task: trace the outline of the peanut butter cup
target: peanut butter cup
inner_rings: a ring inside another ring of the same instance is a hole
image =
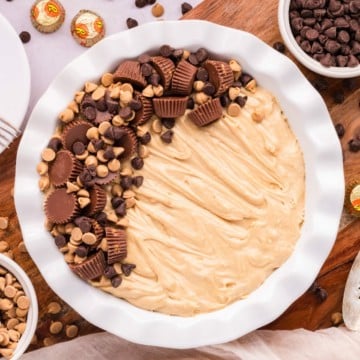
[[[107,242],[108,247],[107,256],[107,262],[109,265],[122,260],[127,256],[127,251],[126,232],[121,229],[117,229],[109,227],[105,227],[105,234]]]
[[[205,69],[208,71],[209,81],[215,86],[216,90],[214,97],[222,94],[233,84],[234,80],[234,76],[231,68],[229,64],[222,61],[212,60],[207,60],[204,64]]]
[[[114,81],[128,82],[134,85],[142,88],[146,86],[146,81],[144,76],[142,75],[140,62],[132,60],[127,60],[120,63],[113,75]]]
[[[153,114],[153,110],[152,101],[146,97],[139,93],[135,93],[135,99],[139,101],[141,105],[140,109],[136,111],[135,116],[135,117],[132,122],[133,125],[141,125],[145,123],[150,119]]]
[[[106,262],[105,257],[103,251],[99,250],[96,254],[91,256],[80,264],[70,264],[70,269],[77,275],[81,277],[84,281],[92,280],[99,277],[104,274],[106,266]]]
[[[190,95],[192,90],[193,84],[198,68],[185,60],[181,60],[178,64],[173,74],[171,85],[171,89],[174,94],[183,95]]]
[[[188,97],[187,96],[183,97],[170,97],[154,98],[153,103],[154,111],[157,116],[164,118],[173,118],[181,116],[184,114],[187,106]]]
[[[71,193],[67,193],[67,189],[65,187],[56,189],[48,195],[45,201],[44,207],[46,216],[49,221],[55,224],[64,224],[70,222],[74,217],[78,215],[79,211],[79,206],[77,202],[77,198],[75,194]]]
[[[115,146],[119,146],[124,148],[124,152],[120,155],[120,159],[126,159],[128,158],[136,152],[137,146],[137,138],[135,133],[130,127],[122,126],[118,128],[122,130],[123,130],[123,134],[120,138],[120,139],[115,141]]]
[[[175,66],[172,60],[168,58],[161,56],[155,56],[151,58],[151,61],[154,67],[159,74],[161,79],[162,84],[165,90],[167,90],[170,86],[174,70],[175,70]]]
[[[50,181],[55,187],[59,187],[65,185],[69,181],[74,181],[79,174],[82,170],[83,166],[75,157],[70,151],[66,150],[60,150],[56,155],[55,160],[49,164],[49,170],[48,172]]]
[[[102,211],[105,207],[106,203],[106,192],[98,185],[94,185],[93,187],[89,189],[90,199],[90,203],[85,209],[84,213],[88,216],[93,216],[98,213]]]
[[[222,108],[221,103],[219,98],[214,98],[199,106],[188,114],[188,117],[192,120],[194,124],[200,127],[207,125],[219,119],[222,115]]]
[[[65,149],[72,151],[72,147],[76,142],[80,142],[86,145],[88,144],[89,140],[86,135],[87,131],[91,128],[92,125],[88,122],[83,120],[78,119],[80,120],[75,120],[66,126],[63,131],[62,136],[62,142]]]

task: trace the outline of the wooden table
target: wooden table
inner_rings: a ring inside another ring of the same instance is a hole
[[[304,328],[313,330],[332,326],[331,315],[336,312],[340,312],[344,287],[349,270],[353,260],[360,248],[360,221],[353,218],[349,218],[344,215],[342,219],[342,224],[335,245],[320,272],[316,281],[328,294],[327,299],[323,301],[310,290],[301,297],[279,318],[265,328],[272,329],[287,329]],[[52,343],[67,340],[64,330],[57,336],[50,336],[48,329],[51,321],[58,318],[65,324],[75,324],[79,326],[80,335],[101,331],[83,319],[73,310],[58,298],[47,285],[27,253],[22,253],[17,246],[22,240],[21,234],[11,193],[14,182],[16,155],[19,139],[17,139],[10,148],[0,155],[0,216],[8,216],[10,221],[9,228],[5,232],[0,230],[0,240],[6,239],[10,244],[15,259],[31,277],[38,295],[40,312],[37,334],[38,340],[31,348],[37,348]],[[252,32],[270,45],[281,40],[277,25],[277,1],[271,0],[256,1],[238,0],[205,0],[197,7],[185,15],[183,19],[203,19],[227,26]],[[345,90],[345,101],[341,104],[335,103],[333,99],[334,92],[343,89],[345,84],[340,80],[327,79],[329,86],[322,94],[331,114],[334,124],[342,123],[347,131],[341,141],[343,150],[345,175],[346,181],[360,172],[360,155],[349,151],[347,143],[360,127],[359,104],[359,90]],[[59,315],[54,316],[47,314],[46,307],[52,300],[62,303],[63,309]],[[311,81],[320,78],[298,64],[306,77]]]

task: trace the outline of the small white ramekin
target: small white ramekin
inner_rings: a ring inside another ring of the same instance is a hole
[[[35,332],[37,326],[38,316],[38,306],[36,294],[34,288],[30,279],[23,269],[14,261],[2,254],[0,254],[0,265],[11,273],[18,281],[21,285],[26,295],[30,300],[30,306],[29,311],[27,316],[26,327],[24,332],[21,337],[13,355],[11,360],[18,360],[22,356],[29,346]]]
[[[290,0],[279,0],[278,7],[278,22],[281,35],[288,49],[300,63],[312,71],[318,74],[329,77],[334,78],[350,78],[360,76],[360,65],[353,67],[326,67],[321,64],[303,51],[297,43],[293,34],[290,26],[289,15]]]

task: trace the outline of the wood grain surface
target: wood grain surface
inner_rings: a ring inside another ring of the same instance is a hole
[[[18,246],[22,239],[12,195],[15,172],[16,153],[20,138],[18,139],[7,150],[0,155],[0,216],[9,216],[9,227],[5,230],[0,230],[0,240],[6,240],[9,244],[15,260],[19,263],[30,276],[34,284],[39,301],[39,320],[37,332],[37,337],[30,349],[36,348],[70,339],[66,336],[65,325],[76,324],[79,328],[79,335],[101,331],[83,319],[73,310],[54,294],[43,279],[35,265],[27,253],[20,250]],[[335,245],[320,272],[317,282],[328,295],[326,299],[319,297],[319,292],[308,291],[293,304],[289,308],[283,315],[266,328],[272,329],[292,329],[301,327],[312,330],[332,326],[331,317],[333,313],[341,311],[342,297],[346,279],[352,262],[360,248],[360,224],[359,220],[344,218],[346,225],[339,231]],[[238,0],[205,0],[197,7],[185,15],[183,19],[203,19],[231,27],[248,31],[256,35],[270,45],[281,40],[277,24],[277,1],[271,0],[256,1]],[[349,152],[347,143],[360,129],[359,106],[359,90],[346,90],[342,80],[327,79],[328,87],[322,94],[331,114],[334,124],[342,123],[346,130],[342,143],[346,181],[360,173],[360,154]],[[64,329],[59,335],[50,335],[49,328],[51,321],[60,320],[64,325]],[[62,307],[61,313],[53,316],[47,312],[47,306],[52,300],[60,303]],[[345,90],[345,100],[342,104],[336,104],[333,99],[334,91]],[[298,65],[305,75],[312,82],[320,77]],[[286,52],[286,56],[292,57]]]

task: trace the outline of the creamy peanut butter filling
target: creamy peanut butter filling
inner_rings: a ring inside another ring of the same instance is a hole
[[[185,115],[177,119],[172,144],[166,145],[155,133],[148,146],[150,154],[139,174],[144,176],[144,183],[136,192],[136,207],[129,209],[127,216],[130,222],[127,230],[128,240],[128,262],[136,264],[136,268],[129,277],[124,277],[121,286],[115,288],[104,282],[91,282],[96,286],[141,308],[181,316],[190,316],[222,308],[235,301],[246,297],[263,283],[266,278],[290,256],[299,237],[304,215],[305,173],[302,151],[278,103],[271,93],[260,87],[254,93],[246,92],[248,99],[239,116],[231,117],[224,112],[223,118],[204,128],[196,127]]]

